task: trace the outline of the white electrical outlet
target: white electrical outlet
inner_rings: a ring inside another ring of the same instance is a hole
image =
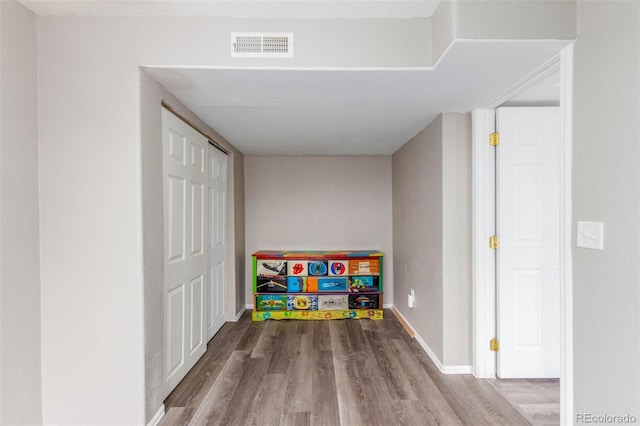
[[[585,222],[581,221],[577,223],[577,247],[593,249],[603,250],[603,222]]]
[[[411,289],[410,293],[408,296],[408,306],[409,308],[413,308],[415,303],[415,294],[413,289]]]

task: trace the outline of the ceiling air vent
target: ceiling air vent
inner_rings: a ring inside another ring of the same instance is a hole
[[[237,33],[231,33],[231,57],[260,58],[293,58],[293,33]]]

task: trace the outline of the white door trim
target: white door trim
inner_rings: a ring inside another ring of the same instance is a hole
[[[566,425],[574,424],[573,395],[573,304],[572,251],[572,166],[573,122],[572,118],[573,108],[573,43],[561,50],[560,57],[560,105],[561,123],[560,188],[560,279],[561,293],[560,297],[561,347],[560,407],[560,423]]]
[[[472,261],[473,345],[473,375],[478,378],[495,378],[495,354],[488,350],[489,339],[495,336],[495,267],[492,275],[487,269],[491,269],[491,257],[486,252],[488,245],[487,237],[493,233],[495,221],[494,196],[486,196],[492,181],[490,177],[494,172],[493,163],[487,164],[488,148],[487,135],[495,130],[495,123],[491,115],[497,105],[490,105],[491,109],[477,109],[473,113],[472,158],[473,183],[472,188]],[[561,424],[573,424],[573,352],[572,239],[571,175],[572,171],[572,109],[573,65],[573,46],[571,43],[560,52],[560,86],[561,90],[560,103],[561,125],[561,161],[560,165],[561,195],[560,205],[561,213],[560,241],[561,271],[560,281],[561,291],[560,299],[561,319],[561,360],[560,393]]]
[[[496,271],[495,266],[496,258],[494,250],[489,248],[489,237],[495,234],[495,149],[489,145],[488,135],[495,131],[495,109],[477,109],[472,112],[472,252],[472,304],[474,324],[473,355],[473,375],[477,378],[493,378],[496,374],[496,357],[494,352],[489,351],[489,341],[496,336],[496,293],[495,289]]]

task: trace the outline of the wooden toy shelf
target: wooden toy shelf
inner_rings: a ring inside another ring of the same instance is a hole
[[[258,251],[252,255],[254,307],[252,315],[253,321],[262,321],[270,319],[300,319],[304,320],[351,319],[367,318],[375,320],[383,319],[383,254],[377,251],[366,250],[364,251]]]

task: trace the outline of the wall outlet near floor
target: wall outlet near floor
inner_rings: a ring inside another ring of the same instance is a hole
[[[412,290],[411,288],[410,293],[408,296],[408,306],[409,308],[413,308],[415,303],[415,294],[413,288]]]

